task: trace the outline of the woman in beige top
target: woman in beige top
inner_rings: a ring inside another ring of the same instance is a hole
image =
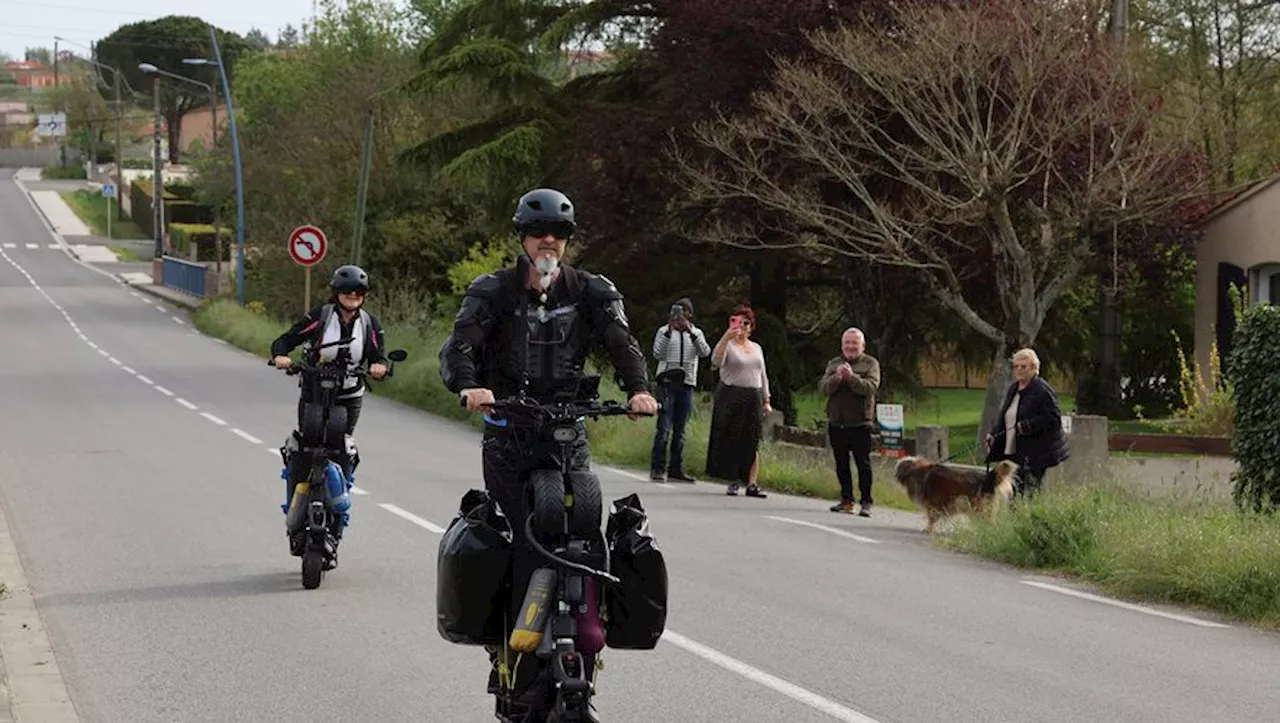
[[[749,338],[755,326],[755,317],[750,307],[744,304],[735,309],[729,320],[729,327],[712,352],[711,358],[712,366],[719,371],[720,380],[715,392],[706,467],[708,476],[731,481],[727,489],[727,495],[736,495],[740,485],[745,485],[747,496],[762,498],[767,496],[757,486],[759,444],[762,436],[763,417],[771,412],[769,386],[764,354],[761,346]]]

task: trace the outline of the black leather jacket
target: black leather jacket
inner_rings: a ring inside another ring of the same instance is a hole
[[[522,366],[527,369],[530,385],[527,391],[539,401],[549,401],[554,390],[570,387],[583,377],[586,359],[593,348],[603,347],[616,370],[621,388],[630,395],[648,390],[647,367],[641,347],[630,331],[621,294],[609,279],[562,264],[560,275],[547,291],[547,300],[544,306],[512,267],[478,277],[468,288],[449,335],[439,352],[441,380],[455,394],[466,388],[489,388],[500,399],[519,391]],[[522,313],[527,321],[529,346],[526,360],[521,322]]]

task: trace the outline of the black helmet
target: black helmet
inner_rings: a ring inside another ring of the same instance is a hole
[[[330,285],[332,290],[335,294],[348,293],[354,291],[369,292],[369,276],[361,267],[354,265],[344,265],[335,270]]]
[[[549,231],[562,238],[569,238],[576,229],[574,206],[567,196],[557,190],[548,188],[538,188],[525,193],[520,199],[512,219],[517,234],[523,236],[527,230],[534,230],[533,235],[543,235]]]

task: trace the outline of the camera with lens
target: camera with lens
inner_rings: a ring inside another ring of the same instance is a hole
[[[684,315],[684,309],[682,305],[678,304],[673,304],[671,308],[669,313],[670,317],[675,318],[682,318]]]

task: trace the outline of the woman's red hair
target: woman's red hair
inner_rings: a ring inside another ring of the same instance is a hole
[[[741,316],[745,318],[753,328],[756,326],[755,314],[749,304],[744,303],[739,305],[738,305],[730,315],[730,317],[737,316]]]

